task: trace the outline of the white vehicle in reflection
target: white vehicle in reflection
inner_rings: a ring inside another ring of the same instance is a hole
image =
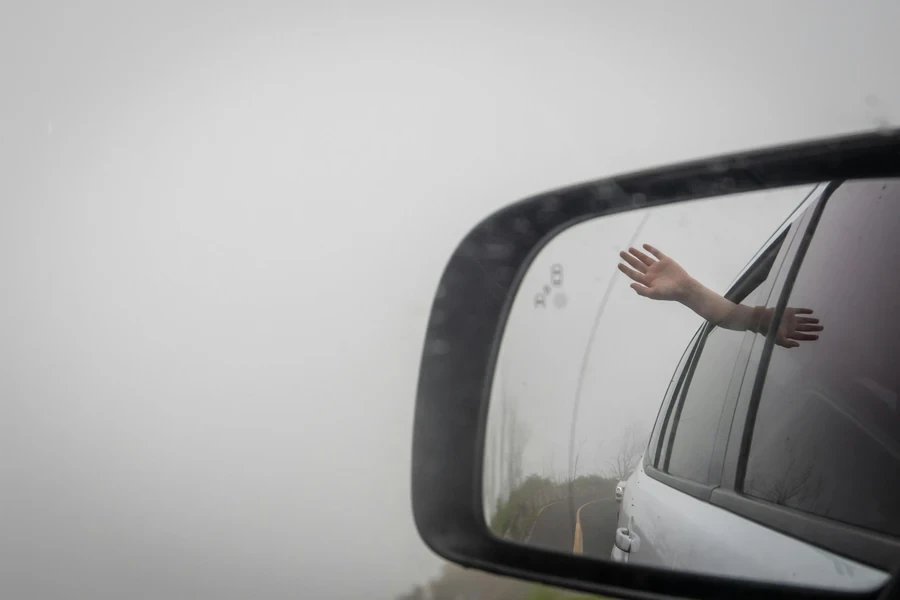
[[[900,408],[895,359],[900,351],[900,320],[883,299],[900,297],[900,256],[895,249],[900,230],[900,180],[851,182],[817,187],[737,279],[724,298],[684,283],[686,274],[676,263],[651,246],[645,253],[632,248],[619,268],[636,282],[632,286],[640,296],[682,302],[707,320],[689,344],[668,386],[647,448],[636,470],[616,490],[623,488],[611,557],[616,561],[769,581],[808,582],[811,576],[830,589],[858,589],[883,583],[896,562],[900,546],[900,483],[886,474],[898,473]]]

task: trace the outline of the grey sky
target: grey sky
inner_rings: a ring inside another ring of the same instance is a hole
[[[739,149],[872,128],[900,117],[900,84],[892,58],[900,54],[897,2],[685,2],[675,8],[668,2],[258,2],[178,0],[138,3],[13,1],[0,20],[0,299],[0,470],[4,487],[0,520],[0,579],[6,596],[23,598],[388,597],[435,573],[438,563],[414,533],[409,500],[411,426],[417,368],[430,302],[444,263],[468,228],[497,207],[536,192],[613,173]]]

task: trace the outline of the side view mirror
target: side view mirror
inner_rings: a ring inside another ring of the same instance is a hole
[[[504,575],[618,597],[888,597],[892,573],[900,566],[900,396],[900,319],[891,305],[900,295],[900,178],[900,130],[793,145],[714,158],[576,185],[517,202],[484,219],[462,240],[445,268],[432,307],[420,368],[413,435],[412,498],[416,525],[423,540],[437,554],[459,564]]]

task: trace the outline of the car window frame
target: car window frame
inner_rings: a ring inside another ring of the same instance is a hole
[[[660,406],[650,438],[644,460],[645,467],[650,466],[656,468],[661,458],[663,444],[661,442],[665,440],[673,404],[672,399],[676,397],[683,381],[704,327],[701,325],[692,336],[691,340],[680,358]]]
[[[900,562],[900,539],[864,528],[763,500],[743,493],[743,484],[756,415],[774,343],[775,326],[765,338],[755,336],[743,378],[749,385],[742,385],[738,398],[730,436],[727,443],[721,485],[713,491],[709,499],[710,503],[719,507],[822,549],[886,571],[893,571]],[[780,321],[807,249],[815,233],[815,229],[830,197],[845,182],[837,181],[829,185],[818,200],[803,217],[780,272],[773,280],[771,291],[766,306],[775,308],[776,322]]]
[[[670,487],[704,501],[708,501],[714,486],[670,474],[668,470],[668,458],[671,452],[673,433],[677,428],[677,423],[683,403],[685,387],[689,382],[703,349],[706,338],[711,330],[711,326],[708,322],[703,324],[699,330],[691,352],[690,359],[682,372],[678,388],[669,400],[669,405],[666,412],[666,419],[662,438],[658,449],[659,459],[656,465],[645,468],[645,472],[651,477]]]

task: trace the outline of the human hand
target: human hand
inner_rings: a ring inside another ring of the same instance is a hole
[[[797,308],[787,307],[784,312],[775,339],[775,343],[786,348],[798,347],[801,341],[814,341],[820,339],[816,333],[824,330],[818,318],[805,315],[813,315],[813,310],[808,308]],[[759,332],[764,335],[768,333],[774,314],[774,308],[765,308],[762,312],[759,324]]]
[[[678,263],[649,244],[642,245],[653,257],[649,256],[635,248],[630,248],[628,252],[622,251],[619,255],[630,267],[622,263],[618,265],[619,270],[635,282],[629,285],[635,292],[642,296],[658,300],[683,301],[692,288],[694,281],[689,275]]]

